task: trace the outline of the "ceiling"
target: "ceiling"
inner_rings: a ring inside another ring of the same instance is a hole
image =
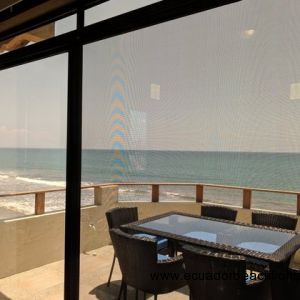
[[[27,23],[38,18],[40,18],[48,14],[59,10],[61,11],[65,8],[76,3],[76,0],[37,0],[33,1],[21,0],[0,0],[0,37],[8,32],[14,28],[19,28],[21,31],[22,25]]]

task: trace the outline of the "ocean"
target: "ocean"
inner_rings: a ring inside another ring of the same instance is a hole
[[[132,150],[128,151],[100,150],[83,150],[82,169],[82,185],[110,182],[183,182],[220,184],[272,189],[276,189],[300,191],[300,153],[256,153],[234,152],[201,152],[179,151],[148,151]],[[66,153],[64,149],[0,149],[0,179],[1,189],[0,194],[58,188],[65,187]],[[268,209],[280,211],[295,212],[296,204],[295,196],[290,196],[271,193],[253,192],[253,206],[257,208]],[[204,197],[207,201],[241,206],[242,202],[242,192],[237,190],[228,190],[212,188],[205,188]],[[162,186],[160,190],[160,201],[195,201],[195,187]],[[34,205],[34,195],[0,198],[0,206],[12,210],[26,214],[33,213]],[[151,201],[151,190],[149,186],[122,186],[119,190],[119,201]],[[63,209],[65,204],[64,192],[46,194],[46,211]],[[84,190],[82,194],[82,205],[93,204],[93,190]]]

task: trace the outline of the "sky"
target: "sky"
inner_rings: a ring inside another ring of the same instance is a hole
[[[300,101],[296,87],[300,80],[300,22],[299,18],[300,4],[299,0],[245,0],[241,2],[137,31],[84,46],[83,115],[83,147],[97,149],[125,149],[217,151],[293,152],[300,152]],[[58,56],[0,72],[1,107],[0,112],[0,147],[29,147],[58,148],[65,147],[67,84],[67,54]],[[117,6],[115,1],[87,13],[88,24],[134,8],[134,2],[140,6],[149,4],[151,1],[127,1],[131,5]]]

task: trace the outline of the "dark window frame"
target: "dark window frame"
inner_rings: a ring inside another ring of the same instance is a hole
[[[66,208],[65,231],[65,265],[64,300],[79,300],[80,246],[80,206],[81,172],[82,108],[82,79],[83,57],[83,46],[95,42],[169,21],[225,5],[243,1],[240,0],[164,0],[88,26],[84,26],[84,10],[108,0],[77,0],[76,4],[69,7],[69,11],[62,10],[60,16],[57,11],[31,21],[6,32],[0,34],[0,41],[57,20],[61,18],[76,13],[77,15],[77,29],[68,33],[4,54],[0,55],[0,71],[20,65],[64,53],[68,53],[68,100],[67,123],[67,156],[66,179]]]

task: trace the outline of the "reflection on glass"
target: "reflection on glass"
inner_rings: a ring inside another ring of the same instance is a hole
[[[238,3],[126,34],[84,46],[84,120],[83,129],[84,149],[94,149],[90,153],[99,160],[90,159],[94,165],[84,165],[83,178],[85,182],[171,182],[204,183],[272,189],[299,190],[298,179],[300,175],[300,144],[297,138],[300,125],[298,116],[300,107],[297,103],[297,90],[300,73],[292,65],[300,66],[300,60],[293,45],[300,44],[300,39],[289,40],[285,32],[276,26],[263,26],[262,20],[271,24],[279,24],[275,11],[268,11],[267,15],[259,13],[257,18],[262,22],[257,22],[249,14],[246,21],[239,18],[244,11],[254,9],[251,0]],[[242,206],[243,190],[204,188],[204,201]],[[186,187],[171,187],[166,191],[161,187],[161,196],[164,201],[196,198],[193,189],[187,192]],[[262,208],[273,205],[266,194],[259,194]],[[294,13],[286,6],[281,13],[287,17]],[[300,24],[296,19],[290,29],[293,33]],[[282,198],[277,204],[291,205]],[[110,1],[105,4],[113,7],[114,1]],[[300,10],[300,6],[294,2],[294,7]],[[267,36],[268,43],[262,43]],[[265,6],[261,4],[263,12]]]

